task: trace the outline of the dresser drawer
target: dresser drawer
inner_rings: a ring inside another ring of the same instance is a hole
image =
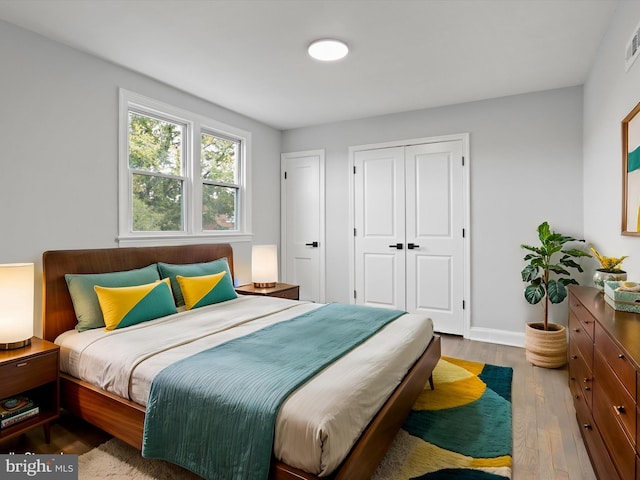
[[[625,430],[628,437],[634,446],[636,442],[636,402],[618,380],[600,354],[597,350],[594,356],[594,390],[599,390],[604,394],[600,397],[606,402],[602,407],[611,411],[616,422]]]
[[[603,441],[598,430],[595,425],[589,409],[579,395],[574,395],[574,404],[576,411],[576,418],[582,434],[583,439],[594,469],[597,473],[599,479],[604,480],[619,480],[619,476],[608,453]]]
[[[605,444],[622,480],[635,480],[635,449],[627,437],[622,428],[616,420],[614,411],[609,406],[604,390],[597,384],[594,392],[593,411],[593,418]]]
[[[0,367],[0,377],[2,381],[0,388],[0,398],[11,396],[57,380],[58,374],[58,353],[55,351],[50,353],[24,358],[19,360],[6,363]]]
[[[570,314],[571,316],[572,312],[575,317],[579,322],[587,335],[592,339],[594,338],[594,327],[596,322],[594,318],[584,306],[576,299],[571,296],[569,302]]]
[[[571,342],[569,348],[569,374],[570,388],[577,393],[579,392],[590,409],[592,404],[592,373],[585,363],[581,353],[577,348],[574,342]]]
[[[601,326],[597,324],[595,330],[595,349],[601,354],[603,358],[633,398],[636,399],[636,371],[632,363],[628,360],[623,352],[607,334]]]
[[[593,358],[593,342],[590,336],[588,335],[583,326],[573,314],[570,314],[569,319],[570,344],[576,346],[580,353],[582,358],[589,370],[592,370]]]

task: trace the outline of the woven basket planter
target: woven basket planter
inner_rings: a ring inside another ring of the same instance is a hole
[[[545,331],[543,328],[543,323],[527,323],[525,329],[525,339],[526,359],[534,365],[547,368],[559,368],[566,364],[567,360],[567,345],[566,330],[564,326],[553,323],[548,324],[549,330]]]

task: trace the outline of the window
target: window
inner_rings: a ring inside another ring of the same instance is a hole
[[[249,133],[129,92],[120,90],[120,175],[119,180],[120,202],[120,243],[147,244],[171,238],[181,237],[186,243],[207,237],[224,236],[226,241],[232,241],[233,236],[242,237],[248,235],[250,225],[248,178],[250,143]]]
[[[200,174],[202,185],[202,201],[203,205],[202,218],[202,225],[204,231],[219,230],[236,230],[236,217],[238,194],[240,187],[238,180],[238,158],[241,145],[237,139],[226,139],[214,133],[204,132],[201,137]]]

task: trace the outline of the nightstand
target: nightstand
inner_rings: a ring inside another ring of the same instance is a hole
[[[295,300],[299,300],[299,286],[283,283],[277,283],[275,287],[262,288],[258,288],[251,284],[243,285],[235,288],[237,293],[245,295],[254,295],[276,297]]]
[[[21,434],[28,430],[43,425],[46,443],[50,443],[50,423],[59,417],[60,413],[59,386],[59,346],[36,337],[32,337],[31,344],[25,347],[12,350],[0,350],[0,399],[21,395],[25,396],[33,400],[40,408],[40,414],[0,430],[0,440],[4,440]]]

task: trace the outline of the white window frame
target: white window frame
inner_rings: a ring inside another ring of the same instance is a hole
[[[119,207],[119,231],[118,242],[120,246],[147,246],[177,244],[193,244],[216,240],[227,242],[240,242],[251,241],[251,200],[250,196],[251,132],[246,131],[200,115],[181,109],[124,89],[119,89],[119,171],[118,175]],[[184,176],[183,203],[183,231],[137,232],[132,230],[132,171],[129,167],[128,149],[129,135],[128,127],[130,110],[180,124],[186,125],[184,142],[182,175]],[[238,192],[236,218],[236,230],[210,231],[202,231],[202,188],[203,180],[200,173],[201,139],[202,132],[240,141],[240,157],[238,167]]]

